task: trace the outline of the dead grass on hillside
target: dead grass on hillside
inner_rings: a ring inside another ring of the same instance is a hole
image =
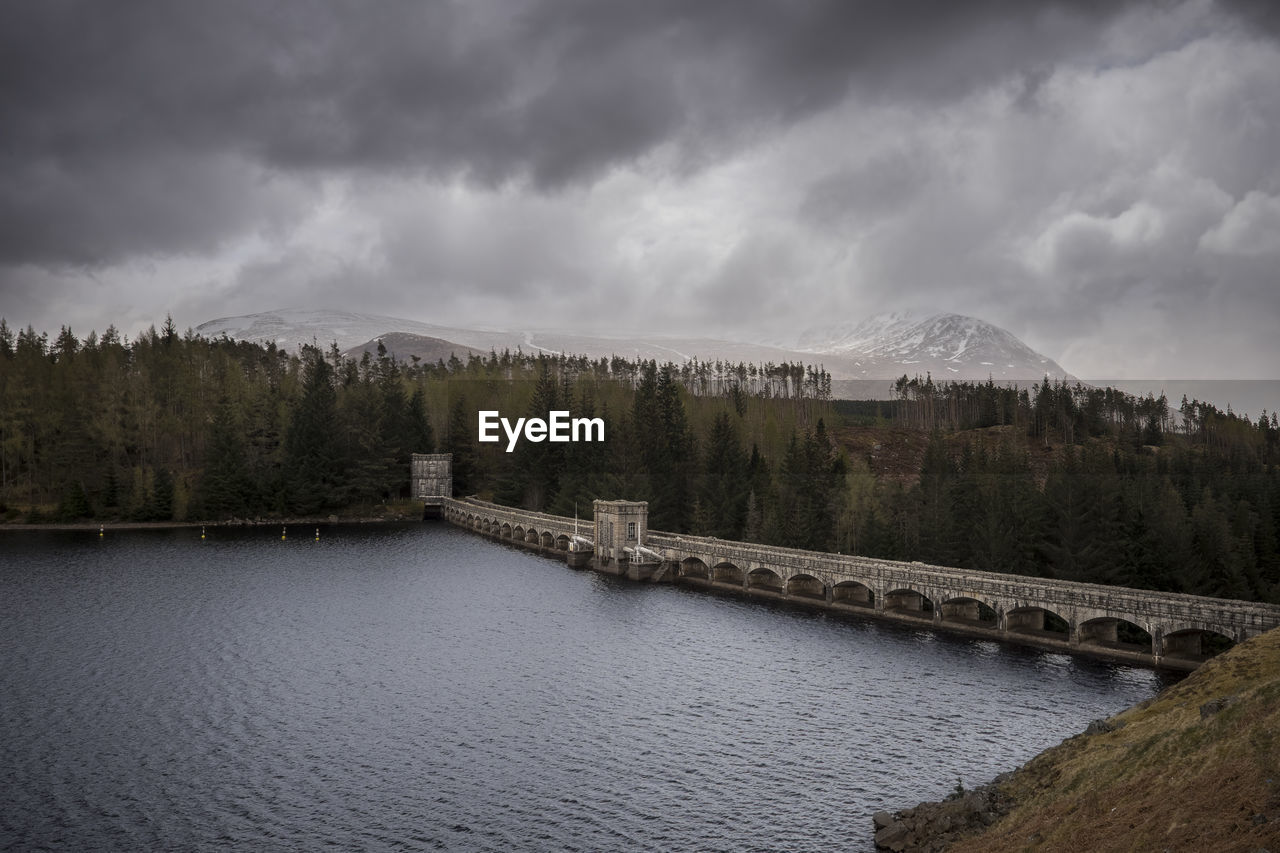
[[[1150,702],[1112,718],[1120,727],[1108,733],[1073,738],[1033,759],[1001,788],[1019,804],[1005,819],[981,834],[964,840],[949,849],[956,851],[1086,850],[1093,851],[1231,851],[1280,850],[1280,629],[1251,641],[1212,661]],[[1200,707],[1210,701],[1226,699],[1220,710],[1202,718]]]
[[[852,458],[864,461],[877,480],[895,481],[908,488],[918,481],[920,468],[930,436],[928,432],[900,426],[843,426],[832,431],[836,442]],[[992,451],[1008,440],[1021,441],[1019,431],[1007,425],[942,434],[952,458],[959,458],[963,445],[977,442]],[[1043,486],[1049,468],[1062,454],[1062,444],[1047,445],[1038,441],[1026,441],[1024,445],[1033,477],[1039,486]]]

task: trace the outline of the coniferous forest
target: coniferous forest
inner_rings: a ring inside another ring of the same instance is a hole
[[[979,569],[1280,603],[1280,431],[1274,413],[1251,421],[1198,401],[1137,398],[1112,390],[1046,381],[1028,389],[902,377],[894,401],[832,401],[827,372],[800,364],[681,363],[504,353],[431,363],[396,363],[383,352],[354,361],[316,344],[291,353],[269,346],[178,332],[171,320],[129,341],[112,328],[80,339],[65,327],[54,340],[29,328],[16,333],[0,320],[0,518],[7,522],[98,521],[206,521],[371,514],[408,497],[410,453],[452,451],[456,495],[478,494],[506,504],[589,518],[593,498],[648,500],[653,529]],[[604,443],[519,443],[514,451],[477,440],[477,411],[492,408],[513,419],[560,409],[606,422]],[[893,465],[883,464],[889,447],[912,448]]]

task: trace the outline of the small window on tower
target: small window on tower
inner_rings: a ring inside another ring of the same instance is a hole
[[[627,528],[627,539],[632,540],[636,539],[636,522],[629,522]]]

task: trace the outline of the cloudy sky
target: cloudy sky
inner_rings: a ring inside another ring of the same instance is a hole
[[[1280,378],[1280,3],[1218,2],[808,0],[461,0],[455,3],[63,2],[6,2],[0,15],[0,307],[11,326],[137,331],[171,313],[181,328],[222,316],[297,306],[357,310],[454,325],[774,338],[889,310],[956,311],[1002,325],[1079,376]]]

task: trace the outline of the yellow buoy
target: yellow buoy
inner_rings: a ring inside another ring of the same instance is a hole
[[[281,539],[282,541],[286,540],[286,535],[287,527],[282,527],[282,532]]]
[[[201,539],[203,540],[206,539],[206,534],[205,527],[202,525]]]
[[[100,527],[99,532],[99,536],[101,539],[104,535],[104,528],[101,524]]]
[[[320,539],[320,532],[318,526],[315,531],[315,541],[319,541]]]

